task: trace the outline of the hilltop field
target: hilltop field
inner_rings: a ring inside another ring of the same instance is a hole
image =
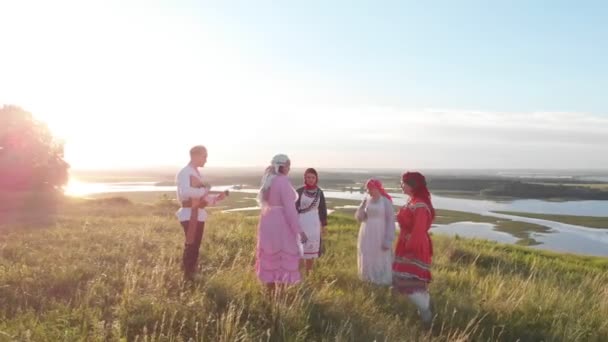
[[[253,273],[255,238],[257,218],[255,212],[222,213],[216,208],[208,225],[202,246],[201,277],[192,287],[183,285],[180,267],[183,233],[174,218],[175,204],[169,200],[141,201],[120,197],[95,199],[65,199],[44,217],[40,214],[15,217],[0,228],[0,341],[376,341],[607,341],[608,335],[608,259],[554,254],[482,241],[435,236],[434,279],[431,288],[435,317],[432,329],[426,332],[420,325],[413,305],[392,296],[388,288],[372,286],[359,281],[356,274],[356,241],[358,226],[350,213],[338,210],[330,216],[329,232],[326,241],[327,251],[313,274],[278,298],[267,298]]]

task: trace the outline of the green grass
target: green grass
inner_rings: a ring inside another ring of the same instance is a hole
[[[604,190],[608,190],[608,183],[561,183],[559,184],[565,186],[578,187],[582,187],[594,189]],[[531,184],[552,185],[556,185],[553,183],[536,183],[532,182]]]
[[[516,243],[522,245],[530,246],[531,245],[538,245],[537,241],[530,237],[530,233],[534,232],[547,233],[551,230],[547,227],[535,224],[523,222],[519,222],[507,219],[503,219],[476,214],[449,210],[437,210],[437,217],[434,223],[441,224],[448,224],[458,222],[477,222],[490,223],[495,226],[495,230],[508,233],[513,236],[519,239]]]
[[[138,204],[118,197],[91,201],[69,200],[60,206],[49,224],[36,226],[12,223],[3,227],[0,233],[0,340],[35,341],[211,341],[513,341],[606,341],[608,337],[608,259],[555,254],[480,241],[434,236],[433,282],[431,290],[436,316],[431,331],[421,329],[413,305],[391,295],[389,289],[367,285],[358,280],[356,273],[356,245],[358,225],[348,214],[331,215],[326,245],[327,252],[312,275],[280,297],[273,300],[265,295],[253,272],[257,218],[234,214],[214,213],[206,229],[202,248],[201,277],[191,288],[181,283],[180,260],[184,234],[175,221],[173,203]]]
[[[524,217],[541,219],[564,223],[568,224],[577,225],[593,228],[608,229],[608,217],[577,216],[571,215],[563,215],[541,214],[529,213],[517,212],[501,211],[497,211],[496,213],[519,216]]]

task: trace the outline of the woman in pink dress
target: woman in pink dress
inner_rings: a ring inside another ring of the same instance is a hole
[[[299,263],[301,257],[298,239],[304,243],[307,239],[299,224],[298,215],[295,205],[297,194],[287,176],[290,170],[290,159],[285,155],[279,154],[273,158],[262,179],[262,185],[257,198],[261,208],[258,232],[256,259],[256,273],[260,281],[268,286],[268,290],[274,290],[276,284],[294,284],[300,281]]]

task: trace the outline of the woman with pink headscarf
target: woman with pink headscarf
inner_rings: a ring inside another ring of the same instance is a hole
[[[362,280],[381,285],[390,285],[392,281],[392,245],[395,235],[396,226],[395,225],[393,205],[391,196],[387,193],[380,181],[376,179],[369,179],[366,184],[368,194],[363,201],[357,210],[355,216],[361,223],[358,240],[358,275]]]

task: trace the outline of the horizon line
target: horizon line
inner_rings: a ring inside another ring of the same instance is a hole
[[[579,168],[567,167],[563,168],[519,167],[504,168],[496,167],[479,167],[475,168],[459,167],[422,167],[418,168],[414,167],[407,168],[397,167],[314,167],[320,170],[416,170],[439,171],[608,171],[608,168],[596,167]],[[138,167],[125,167],[103,168],[70,168],[68,172],[106,171],[143,171],[147,170],[152,171],[156,170],[177,169],[185,165],[156,165],[158,166]],[[226,166],[213,165],[202,167],[205,169],[252,169],[265,168],[269,165]],[[305,169],[308,167],[302,166],[298,166],[291,169]]]

